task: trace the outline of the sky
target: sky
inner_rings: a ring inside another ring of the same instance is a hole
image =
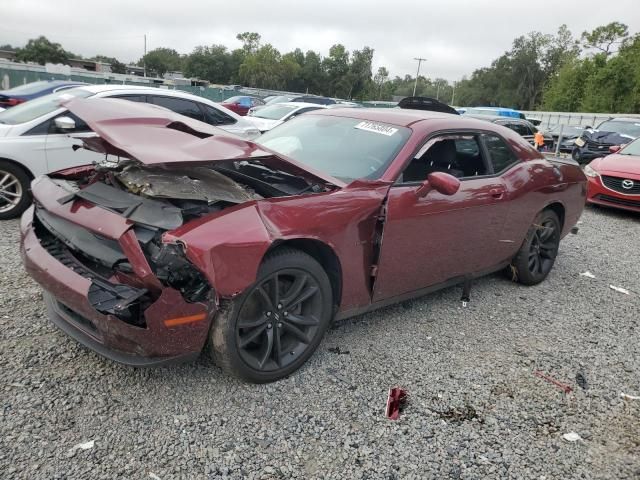
[[[415,75],[417,64],[415,57],[427,58],[419,73],[434,78],[439,77],[454,81],[484,66],[509,49],[514,38],[532,31],[555,33],[564,22],[577,37],[582,32],[613,21],[620,21],[628,25],[631,33],[640,32],[640,11],[637,0],[528,1],[508,0],[397,0],[390,2],[351,0],[294,1],[272,0],[220,1],[216,0],[2,0],[2,26],[0,30],[0,44],[24,45],[28,39],[43,35],[70,51],[86,56],[100,55],[113,56],[126,63],[139,60],[144,50],[144,35],[147,34],[147,49],[169,47],[186,54],[198,45],[222,44],[233,50],[241,45],[235,37],[237,33],[248,31],[261,33],[263,43],[271,43],[283,54],[298,47],[305,51],[312,49],[325,56],[333,44],[342,42],[349,51],[368,46],[374,49],[374,74],[379,66],[385,66],[392,76]]]

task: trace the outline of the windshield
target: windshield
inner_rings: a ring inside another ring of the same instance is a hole
[[[80,88],[75,88],[51,94],[35,99],[29,101],[4,111],[0,112],[0,123],[5,124],[14,125],[28,122],[47,114],[51,113],[60,108],[60,101],[72,97],[86,98],[94,94]]]
[[[45,81],[38,81],[18,86],[8,90],[4,90],[4,94],[21,95],[28,95],[32,94],[37,93],[46,88],[49,82]]]
[[[623,147],[619,152],[620,154],[627,155],[640,156],[640,139],[638,139]]]
[[[637,123],[633,122],[621,121],[612,120],[601,123],[597,128],[598,131],[612,132],[617,133],[635,138],[640,137],[640,118]]]
[[[254,117],[267,119],[274,120],[280,120],[287,115],[295,110],[300,107],[294,106],[277,104],[273,105],[267,106],[256,111],[253,115]]]
[[[310,167],[346,182],[361,178],[375,179],[380,177],[408,139],[411,131],[407,128],[359,119],[318,115],[303,115],[264,134],[255,141],[260,144]]]
[[[287,96],[275,96],[266,100],[266,104],[268,105],[280,103],[287,102],[291,99]]]

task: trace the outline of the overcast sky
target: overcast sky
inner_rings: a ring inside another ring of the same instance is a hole
[[[69,50],[84,56],[99,54],[116,57],[122,61],[136,61],[143,55],[143,35],[147,33],[147,48],[169,47],[187,54],[197,45],[222,43],[232,49],[241,45],[234,37],[238,32],[255,31],[262,35],[263,43],[271,43],[283,53],[298,47],[305,51],[311,49],[326,55],[331,45],[341,43],[351,50],[369,46],[374,49],[374,73],[378,66],[386,66],[392,75],[415,74],[416,64],[414,57],[428,58],[421,70],[424,75],[457,80],[489,62],[510,48],[513,38],[534,30],[552,34],[564,22],[577,37],[582,31],[614,21],[626,23],[632,33],[640,32],[640,9],[637,0],[528,1],[508,0],[397,0],[390,2],[351,0],[294,1],[270,0],[217,1],[207,0],[2,0],[0,36],[0,44],[24,45],[28,39],[42,34]]]

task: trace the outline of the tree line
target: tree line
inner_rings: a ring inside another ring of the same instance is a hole
[[[181,54],[174,49],[163,47],[149,51],[136,63],[146,68],[149,74],[161,76],[170,71],[182,71],[185,76],[220,84],[240,84],[250,87],[316,94],[358,100],[385,100],[412,95],[415,85],[416,95],[435,97],[447,103],[468,106],[503,106],[526,110],[543,109],[557,111],[572,111],[640,113],[640,34],[630,35],[627,26],[616,21],[576,36],[563,24],[554,35],[532,32],[514,39],[511,48],[486,67],[477,69],[469,76],[455,82],[436,77],[419,76],[417,81],[410,75],[392,77],[385,66],[372,71],[374,50],[367,46],[349,52],[342,43],[333,45],[326,56],[311,50],[304,52],[299,48],[283,54],[270,43],[263,43],[261,35],[255,32],[246,32],[236,35],[243,47],[232,50],[221,44],[196,46],[190,54]],[[14,49],[19,61],[65,63],[71,58],[82,58],[41,36],[30,40],[22,49],[4,45],[0,49]],[[114,73],[126,73],[126,66],[113,57],[98,55],[89,59],[111,63]]]

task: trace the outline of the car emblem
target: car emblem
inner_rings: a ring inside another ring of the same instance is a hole
[[[634,186],[634,181],[629,179],[626,179],[622,181],[622,186],[623,188],[628,190],[633,188]]]

